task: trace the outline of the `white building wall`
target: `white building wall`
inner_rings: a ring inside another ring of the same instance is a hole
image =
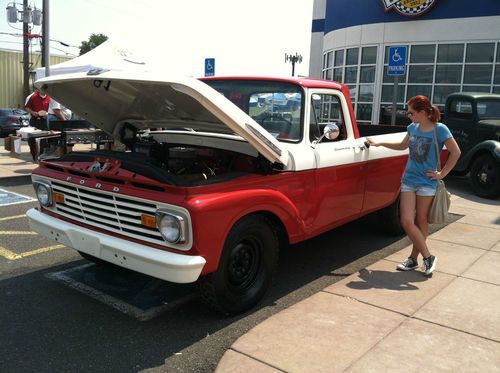
[[[309,77],[321,77],[322,65],[323,46],[324,36],[323,31],[319,32],[312,33],[311,37],[310,56],[309,73]],[[313,20],[320,20],[325,18],[326,8],[326,0],[315,0],[313,8]],[[315,57],[319,56],[319,58]]]

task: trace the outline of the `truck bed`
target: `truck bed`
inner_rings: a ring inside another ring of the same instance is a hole
[[[397,125],[391,126],[393,125],[382,125],[360,124],[358,122],[358,129],[361,137],[366,137],[386,134],[402,132],[406,132],[407,128],[406,126]]]

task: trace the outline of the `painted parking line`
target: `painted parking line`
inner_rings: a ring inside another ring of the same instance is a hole
[[[132,271],[99,266],[91,263],[65,270],[46,274],[48,278],[61,282],[70,287],[119,311],[140,321],[148,321],[173,308],[194,298],[191,284],[173,284]]]
[[[51,246],[34,250],[18,254],[11,251],[5,248],[0,246],[0,256],[12,261],[21,259],[26,257],[43,253],[58,249],[64,248],[66,246],[62,245],[53,245],[55,246]]]
[[[24,214],[23,215],[19,215],[7,217],[0,218],[0,221],[5,221],[17,219],[24,218],[27,216]]]
[[[37,235],[38,233],[31,231],[0,231],[0,235]]]

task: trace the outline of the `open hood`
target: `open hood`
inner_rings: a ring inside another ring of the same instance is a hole
[[[277,140],[249,116],[221,94],[204,83],[194,78],[173,78],[165,76],[160,72],[122,71],[112,71],[98,70],[82,73],[60,75],[44,78],[36,82],[37,86],[45,90],[51,97],[103,130],[118,138],[126,127],[133,126],[138,129],[159,128],[177,130],[199,131],[239,135],[254,147],[259,153],[270,161],[288,165],[288,152]]]

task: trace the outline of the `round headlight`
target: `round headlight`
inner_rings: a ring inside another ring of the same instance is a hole
[[[52,204],[51,197],[51,193],[50,188],[46,185],[41,183],[37,183],[39,184],[36,184],[36,191],[37,197],[40,203],[44,206],[49,206]]]
[[[180,221],[173,216],[169,215],[164,215],[159,222],[158,228],[161,234],[166,241],[170,243],[177,243],[181,236],[181,228]]]

